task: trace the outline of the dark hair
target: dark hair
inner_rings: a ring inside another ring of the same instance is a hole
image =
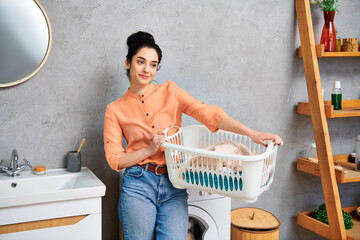
[[[131,63],[133,57],[138,53],[140,49],[146,47],[154,49],[157,53],[158,57],[158,64],[160,64],[162,57],[162,52],[160,48],[155,42],[154,38],[151,34],[146,32],[138,31],[138,32],[131,34],[127,39],[128,52],[126,56],[128,62]],[[127,76],[130,77],[129,73],[129,69],[127,69]],[[159,71],[159,67],[158,65],[158,69]]]

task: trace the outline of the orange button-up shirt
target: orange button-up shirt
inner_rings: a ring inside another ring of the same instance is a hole
[[[182,113],[189,115],[205,125],[210,130],[215,133],[218,129],[217,126],[226,114],[220,107],[206,104],[197,100],[185,91],[174,84],[174,82],[169,81],[161,85],[151,84],[143,95],[136,94],[128,90],[122,97],[108,105],[105,113],[104,124],[104,146],[107,160],[112,169],[120,172],[119,163],[121,157],[125,152],[122,139],[125,138],[127,142],[126,152],[132,152],[146,147],[150,145],[155,135],[163,133],[162,131],[171,126],[177,126],[181,127],[182,117]],[[139,163],[140,164],[152,163],[162,165],[166,163],[164,153],[159,149],[157,153]]]

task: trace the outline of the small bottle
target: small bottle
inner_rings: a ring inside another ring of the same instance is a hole
[[[341,42],[341,38],[337,37],[336,40],[336,50],[337,52],[341,52],[341,44],[342,46]]]
[[[336,31],[336,50],[337,52],[341,52],[341,44],[342,46],[341,42],[341,38],[337,31],[338,30],[334,30]]]
[[[356,171],[360,171],[360,135],[357,136],[356,149],[356,154],[355,165],[355,169]]]
[[[342,103],[342,92],[341,85],[340,81],[335,81],[331,96],[331,103],[334,107],[334,110],[341,110],[342,108],[341,101]]]
[[[307,152],[307,157],[310,158],[317,158],[317,152],[316,145],[315,143],[311,143],[311,145]]]
[[[356,155],[356,153],[351,153],[349,157],[349,162],[351,163],[355,163]]]

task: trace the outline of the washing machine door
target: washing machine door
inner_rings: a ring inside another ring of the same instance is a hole
[[[214,220],[208,212],[207,212],[203,209],[197,206],[191,205],[189,205],[189,228],[187,240],[219,240],[219,237],[218,228]]]

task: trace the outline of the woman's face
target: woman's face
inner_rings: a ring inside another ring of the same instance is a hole
[[[158,56],[156,51],[152,48],[145,47],[140,49],[136,55],[132,58],[131,62],[130,62],[126,59],[125,63],[126,69],[129,69],[130,78],[130,82],[131,84],[142,85],[146,85],[150,83],[153,79],[156,73],[158,65]]]

